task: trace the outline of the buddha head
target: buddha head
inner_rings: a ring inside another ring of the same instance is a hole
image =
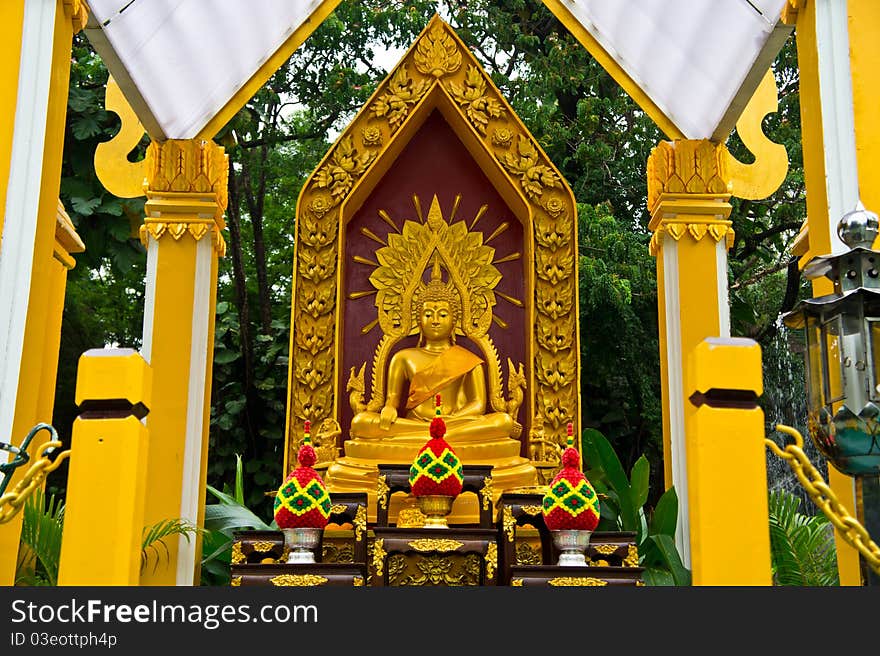
[[[455,341],[455,330],[461,314],[461,305],[459,297],[452,285],[444,283],[437,273],[432,273],[432,278],[421,290],[416,297],[414,305],[416,323],[420,332],[419,346],[423,345],[426,339],[437,340],[447,338],[453,345]]]

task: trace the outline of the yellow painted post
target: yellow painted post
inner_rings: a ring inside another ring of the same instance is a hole
[[[690,566],[690,548],[688,538],[688,458],[685,441],[685,426],[695,407],[686,401],[685,392],[694,388],[687,369],[688,356],[706,337],[729,336],[729,315],[727,285],[727,248],[733,243],[728,187],[722,175],[722,161],[727,149],[706,140],[678,140],[671,142],[660,142],[648,159],[648,207],[652,214],[649,227],[653,232],[650,249],[657,261],[660,348],[663,397],[664,470],[666,488],[674,486],[679,500],[679,518],[676,542],[685,565]]]
[[[686,424],[686,440],[692,582],[696,586],[723,585],[772,585],[771,568],[764,421],[764,413],[755,403],[762,392],[761,349],[755,341],[743,338],[706,338],[691,352],[688,377],[691,385],[688,403],[693,407]]]
[[[2,313],[13,318],[24,316],[23,329],[15,328],[5,335],[0,350],[4,381],[16,380],[0,392],[0,434],[13,443],[20,440],[39,422],[51,423],[53,409],[45,403],[44,381],[48,383],[48,372],[57,366],[57,350],[47,352],[46,346],[56,341],[52,332],[61,325],[51,313],[58,311],[58,303],[53,301],[53,290],[57,290],[57,277],[53,269],[64,129],[68,94],[71,46],[73,35],[85,23],[86,9],[81,0],[57,0],[55,4],[14,2],[0,12],[0,18],[11,18],[11,25],[3,24],[4,34],[10,37],[11,58],[6,75],[15,77],[18,94],[0,103],[0,135],[12,136],[10,141],[0,140],[0,194],[3,198],[3,241],[0,245],[0,257],[17,263],[10,269],[0,262],[0,283],[12,286],[0,292],[22,300],[11,312],[4,302]],[[33,184],[11,159],[18,152],[33,150],[34,141],[43,145],[40,153],[42,165],[37,184]],[[20,514],[0,526],[0,553],[17,554],[22,518]],[[11,585],[14,580],[16,557],[0,559],[0,585]],[[45,440],[34,440],[31,446],[31,456],[36,458],[43,448]],[[19,469],[9,484],[13,487],[23,472]],[[47,58],[51,49],[49,68],[40,68]],[[9,111],[15,114],[10,123]]]
[[[199,525],[203,524],[217,271],[218,258],[225,250],[223,213],[226,206],[228,160],[223,148],[208,140],[170,140],[149,145],[147,156],[146,218],[139,234],[148,251],[143,352],[153,371],[154,386],[153,405],[147,423],[151,435],[149,456],[148,485],[151,492],[146,504],[145,521],[149,524],[178,517]],[[182,540],[169,544],[172,565],[155,571],[150,567],[143,573],[142,584],[191,585],[198,580],[200,542]]]
[[[147,474],[148,431],[140,420],[145,416],[150,403],[152,384],[152,371],[141,355],[130,349],[96,349],[85,352],[79,360],[76,391],[76,401],[82,413],[74,420],[58,585],[139,585]],[[110,538],[99,540],[97,532]]]

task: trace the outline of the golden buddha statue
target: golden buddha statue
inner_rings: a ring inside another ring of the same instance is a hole
[[[495,500],[504,489],[537,485],[537,470],[521,453],[522,426],[516,419],[523,397],[525,382],[521,364],[517,367],[508,359],[508,400],[503,397],[498,354],[488,333],[494,302],[492,290],[501,277],[492,264],[494,250],[483,245],[481,234],[468,231],[464,221],[448,224],[443,218],[435,195],[426,222],[407,221],[401,234],[389,234],[388,245],[376,252],[377,261],[394,262],[395,266],[381,264],[370,278],[377,290],[376,306],[383,335],[375,352],[371,374],[372,396],[366,403],[365,362],[357,375],[352,368],[348,389],[353,416],[342,456],[329,465],[325,480],[331,492],[366,491],[375,499],[379,463],[409,464],[428,438],[430,421],[435,415],[435,395],[441,394],[441,413],[447,428],[445,437],[465,465],[492,465],[492,487]],[[469,523],[477,518],[479,500],[473,495],[461,495],[449,519],[455,523]],[[418,345],[393,351],[401,339],[418,334]],[[483,357],[456,343],[457,335],[467,339]],[[390,516],[405,508],[396,497],[391,499]],[[422,243],[425,247],[413,251],[412,243]],[[479,270],[479,278],[467,273]],[[422,278],[430,270],[428,282]]]
[[[435,396],[441,394],[441,413],[446,425],[446,439],[453,445],[458,442],[516,436],[520,428],[507,412],[487,412],[487,391],[482,359],[470,351],[455,344],[455,329],[461,313],[461,305],[455,290],[435,276],[424,288],[417,302],[420,337],[418,346],[399,350],[391,359],[388,370],[385,403],[380,413],[361,411],[353,417],[350,436],[371,439],[394,439],[411,436],[424,441],[429,423],[435,415]],[[405,399],[406,414],[399,416],[399,409]]]

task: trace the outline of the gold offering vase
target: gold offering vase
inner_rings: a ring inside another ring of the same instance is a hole
[[[423,528],[449,529],[447,518],[451,511],[455,497],[443,495],[426,495],[417,497],[418,505],[419,509],[426,518]]]

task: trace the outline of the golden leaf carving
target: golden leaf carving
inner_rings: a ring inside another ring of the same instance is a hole
[[[230,582],[230,586],[234,587],[238,587],[241,586],[242,578],[242,576],[235,576],[233,577],[232,577]]]
[[[308,395],[307,389],[297,389],[294,395],[294,414],[299,417],[310,420],[314,424],[318,424],[333,411],[333,389],[329,386],[325,386]]]
[[[417,70],[426,75],[431,75],[436,78],[453,73],[461,66],[462,57],[454,40],[441,25],[437,24],[431,28],[427,34],[417,44],[414,59]]]
[[[543,508],[539,505],[525,505],[520,508],[524,513],[531,516],[535,516],[539,515],[543,512]]]
[[[672,142],[664,141],[654,148],[648,160],[647,172],[648,182],[648,207],[652,212],[663,193],[683,194],[687,193],[724,195],[730,192],[723,173],[723,155],[726,150],[723,145],[717,145],[708,140],[677,140]]]
[[[366,532],[367,528],[367,510],[366,506],[362,505],[358,507],[353,524],[355,533],[355,539],[359,541],[362,539]]]
[[[542,325],[538,327],[536,338],[539,345],[551,353],[555,354],[572,348],[575,333],[571,328],[568,322],[562,319],[551,322],[546,322]]]
[[[319,187],[329,189],[332,196],[337,202],[346,196],[356,181],[375,159],[376,153],[370,151],[360,154],[354,146],[352,136],[343,136],[339,141],[328,163],[317,172],[314,179],[315,184]]]
[[[687,228],[688,231],[695,241],[699,241],[706,235],[707,229],[707,224],[688,224]]]
[[[418,539],[408,542],[408,545],[416,551],[425,552],[431,551],[448,552],[456,550],[465,545],[457,540],[447,539]]]
[[[310,286],[304,290],[303,299],[303,310],[310,316],[316,319],[332,311],[335,307],[336,293],[334,281],[330,280],[325,280],[314,286]]]
[[[460,85],[454,82],[449,84],[449,91],[455,101],[465,109],[465,114],[477,130],[484,136],[490,119],[497,119],[503,117],[506,111],[501,102],[492,95],[488,95],[486,80],[480,69],[475,66],[469,65],[464,80],[464,84]]]
[[[380,475],[377,480],[377,504],[383,509],[387,509],[388,495],[390,488],[387,482],[385,475]]]
[[[333,359],[330,351],[323,351],[315,356],[304,358],[298,358],[295,364],[295,375],[297,380],[311,390],[315,389],[331,380],[333,375]]]
[[[544,417],[545,422],[557,430],[566,424],[573,415],[572,408],[567,405],[559,394],[554,393],[549,389],[542,389],[538,395],[538,412]]]
[[[567,211],[554,218],[547,216],[542,213],[536,213],[534,226],[535,240],[540,246],[554,250],[569,246],[571,243],[571,219]]]
[[[301,349],[314,356],[319,352],[329,346],[333,338],[332,331],[327,331],[326,322],[318,321],[305,314],[294,326],[295,344]]]
[[[430,84],[428,80],[414,81],[409,75],[405,64],[401,64],[388,83],[386,89],[370,107],[371,114],[377,118],[386,118],[393,132],[404,121],[411,107],[417,104],[428,88]]]
[[[265,553],[271,551],[275,547],[275,543],[268,541],[253,541],[252,546],[254,551],[260,553]]]
[[[535,269],[538,277],[549,282],[554,285],[566,279],[571,275],[574,265],[574,258],[572,252],[564,251],[550,252],[543,250],[538,250],[535,254]]]
[[[315,283],[330,279],[334,275],[336,268],[336,260],[334,252],[330,250],[323,252],[304,250],[300,253],[299,270],[300,275],[304,278]]]
[[[599,544],[594,546],[594,550],[598,553],[602,555],[610,555],[616,552],[618,547],[617,545],[609,544]]]
[[[321,249],[331,244],[335,241],[337,232],[337,221],[333,220],[336,217],[330,216],[326,220],[316,219],[309,216],[309,214],[305,214],[300,218],[299,238],[302,243],[316,249]]]
[[[512,578],[511,581],[510,585],[513,587],[523,587],[523,579],[519,578]]]
[[[527,137],[520,135],[517,144],[517,154],[508,153],[500,160],[503,166],[514,176],[518,176],[523,189],[530,198],[540,197],[545,188],[555,188],[561,186],[560,179],[552,168],[540,162],[539,152]]]
[[[326,584],[329,580],[325,577],[317,575],[307,574],[296,575],[290,574],[284,574],[273,577],[269,579],[273,586],[318,586]]]
[[[573,300],[570,291],[571,281],[566,279],[565,284],[550,287],[548,286],[538,285],[536,292],[536,309],[541,313],[555,320],[570,313],[573,305]]]

